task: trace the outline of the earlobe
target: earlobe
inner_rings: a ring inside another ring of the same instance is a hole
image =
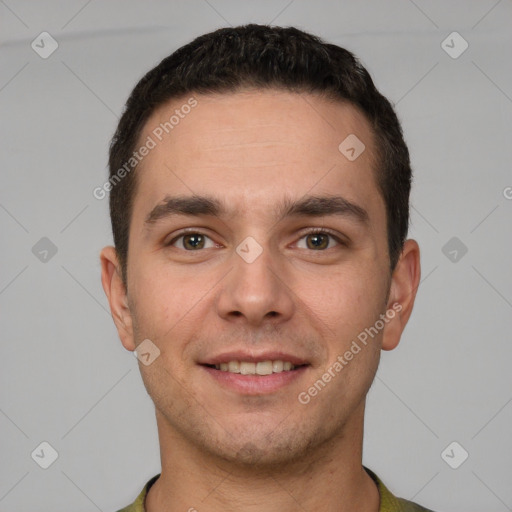
[[[102,286],[109,302],[111,313],[120,338],[123,345],[126,349],[131,351],[135,350],[133,331],[132,318],[128,303],[127,292],[121,276],[121,271],[115,247],[109,246],[102,249],[100,254]]]
[[[420,279],[420,252],[418,244],[415,240],[407,240],[404,245],[400,258],[393,272],[387,306],[387,310],[396,312],[391,320],[386,326],[382,341],[382,350],[393,350],[398,344],[403,331],[411,315]]]

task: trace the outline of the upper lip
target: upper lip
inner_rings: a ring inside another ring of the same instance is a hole
[[[307,360],[303,358],[290,354],[279,351],[273,351],[259,352],[259,353],[244,351],[236,351],[226,352],[215,356],[209,357],[201,361],[200,364],[207,365],[213,365],[235,361],[252,362],[256,363],[266,361],[274,361],[279,360],[291,362],[294,366],[309,364]]]

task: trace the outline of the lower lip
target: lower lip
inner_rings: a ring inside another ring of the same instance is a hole
[[[202,366],[203,369],[207,371],[209,375],[224,387],[248,395],[255,395],[268,394],[277,391],[282,388],[301,378],[309,367],[306,365],[293,370],[281,372],[263,376],[255,375],[245,375],[218,370],[207,366]]]

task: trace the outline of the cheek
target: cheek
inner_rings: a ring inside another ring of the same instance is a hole
[[[330,270],[322,275],[317,274],[307,276],[303,274],[298,294],[302,302],[322,320],[325,325],[338,334],[352,334],[359,329],[366,327],[369,322],[373,323],[380,313],[385,300],[386,291],[383,275],[370,266],[356,265],[348,265],[336,271]]]
[[[134,309],[136,313],[137,330],[141,336],[153,339],[160,345],[162,350],[170,350],[170,346],[174,352],[183,349],[180,345],[180,340],[186,340],[201,321],[201,316],[206,314],[204,307],[208,300],[208,292],[219,278],[211,272],[198,277],[197,270],[176,266],[168,265],[165,261],[161,262],[156,258],[149,262],[149,257],[145,264],[141,264],[133,275],[133,283]]]
[[[164,332],[172,327],[180,319],[179,296],[176,292],[176,283],[174,283],[158,272],[156,268],[150,266],[142,267],[133,272],[129,288],[132,299],[132,313],[134,317],[134,326],[140,334],[151,339],[161,337]]]

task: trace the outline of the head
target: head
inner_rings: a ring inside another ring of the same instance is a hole
[[[407,239],[411,174],[409,155],[396,114],[388,100],[377,91],[367,71],[350,52],[297,29],[250,25],[207,33],[176,51],[143,77],[130,96],[110,147],[110,210],[115,246],[102,251],[102,280],[123,345],[131,351],[148,338],[161,354],[149,365],[140,365],[144,383],[156,406],[160,427],[214,454],[250,462],[277,463],[335,438],[344,429],[361,427],[365,397],[376,372],[381,349],[395,348],[411,312],[419,279],[419,252],[416,242]],[[289,383],[271,392],[239,392],[219,382],[214,365],[241,352],[251,361],[264,354],[275,359],[293,359],[300,368]]]

